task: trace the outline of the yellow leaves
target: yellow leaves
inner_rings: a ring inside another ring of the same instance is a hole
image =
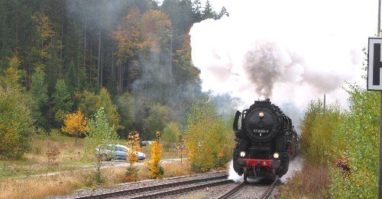
[[[55,36],[56,33],[54,31],[51,23],[48,17],[48,16],[41,14],[37,14],[33,16],[32,17],[33,21],[37,24],[38,30],[38,31],[43,39],[44,40],[48,39],[54,36]]]
[[[223,121],[218,118],[211,105],[205,104],[201,104],[194,107],[189,117],[186,132],[185,143],[187,150],[188,158],[194,171],[207,171],[211,169],[225,164],[228,159],[233,147],[233,140],[231,130],[227,127]]]
[[[118,47],[117,50],[117,57],[119,58],[118,62],[124,62],[127,58],[132,56],[139,50],[143,50],[148,49],[152,51],[159,52],[161,48],[160,49],[160,44],[164,42],[168,42],[171,35],[171,22],[168,16],[164,13],[158,10],[150,10],[146,12],[142,15],[138,9],[131,9],[128,14],[124,19],[122,23],[117,30],[113,32],[113,37],[117,42]]]
[[[82,112],[78,110],[77,112],[67,114],[64,120],[64,127],[62,128],[62,132],[63,131],[70,134],[78,136],[81,134],[83,134],[88,131],[87,122],[85,117]]]
[[[150,159],[146,162],[145,163],[146,167],[148,167],[150,174],[152,178],[157,178],[161,176],[163,171],[162,170],[159,164],[161,158],[162,150],[162,146],[159,141],[160,136],[160,132],[158,130],[156,133],[156,140],[151,144],[151,148],[150,153],[151,151]]]
[[[0,79],[7,89],[11,87],[15,89],[19,89],[20,87],[19,80],[21,75],[19,70],[18,69],[21,63],[20,59],[15,55],[9,59],[9,66],[4,72],[4,77],[0,77]]]
[[[165,38],[165,37],[170,35],[171,27],[171,22],[168,17],[167,15],[160,11],[156,10],[149,10],[143,15],[142,20],[142,33],[144,38],[143,45],[143,46],[155,51],[156,52],[160,51],[160,44]]]
[[[123,21],[116,31],[113,32],[113,37],[117,42],[118,47],[117,50],[117,56],[119,60],[117,61],[122,62],[127,58],[133,56],[134,52],[135,52],[140,48],[141,48],[142,37],[141,32],[139,27],[139,23],[141,16],[141,15],[138,9],[130,9],[129,14],[125,17]]]
[[[140,138],[138,132],[134,131],[132,132],[130,132],[128,138],[128,145],[127,145],[130,149],[127,155],[128,156],[127,158],[129,161],[131,166],[132,165],[138,161],[137,152],[139,152],[141,150],[140,143]]]

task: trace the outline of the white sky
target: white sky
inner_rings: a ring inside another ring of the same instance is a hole
[[[364,88],[366,81],[360,77],[365,74],[362,70],[364,59],[362,49],[367,47],[368,37],[376,35],[377,17],[377,0],[257,0],[211,0],[212,5],[219,8],[225,5],[230,15],[219,20],[206,20],[194,25],[190,32],[193,64],[201,70],[202,87],[204,91],[209,90],[216,94],[228,93],[245,101],[239,108],[244,108],[260,97],[255,91],[256,85],[249,80],[247,72],[243,69],[244,58],[247,52],[259,46],[263,42],[270,42],[277,45],[277,53],[280,57],[281,63],[288,65],[293,57],[298,58],[299,62],[286,67],[281,67],[282,76],[274,84],[271,100],[278,105],[283,106],[287,104],[297,107],[303,111],[311,100],[321,98],[326,93],[328,103],[338,103],[346,107],[347,94],[342,89],[344,82],[356,82]]]

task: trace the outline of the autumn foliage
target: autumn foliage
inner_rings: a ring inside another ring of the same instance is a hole
[[[128,151],[126,159],[128,160],[130,164],[129,165],[127,168],[125,175],[125,181],[134,181],[138,180],[138,173],[139,169],[133,165],[138,161],[137,152],[141,150],[140,144],[140,140],[139,133],[135,131],[129,133],[128,138],[127,145],[130,150]]]
[[[79,137],[85,134],[85,133],[88,130],[87,123],[86,119],[82,112],[78,110],[77,112],[67,114],[64,120],[64,127],[62,128],[62,132],[63,131],[74,136]]]
[[[189,161],[190,161],[192,170],[198,172],[205,172],[217,167],[223,166],[229,160],[233,150],[233,140],[231,128],[226,124],[230,124],[232,122],[226,122],[220,118],[219,118],[212,104],[204,103],[199,103],[194,105],[189,115],[185,135],[185,144]]]
[[[130,165],[132,165],[136,162],[138,161],[137,152],[140,151],[141,147],[140,146],[140,138],[138,132],[134,131],[132,132],[130,132],[128,137],[128,141],[127,145],[130,150],[129,151],[127,155],[127,159],[129,160]]]
[[[156,140],[151,144],[150,157],[149,161],[145,162],[145,164],[149,170],[150,172],[151,178],[157,178],[163,175],[163,169],[159,164],[161,158],[162,152],[162,145],[161,145],[159,140],[160,136],[160,132],[158,130],[156,133]]]
[[[5,158],[16,159],[21,157],[30,147],[30,138],[32,131],[32,120],[30,110],[28,105],[27,96],[23,94],[20,82],[21,73],[18,69],[20,62],[19,58],[15,56],[9,59],[9,66],[0,77],[0,158]]]

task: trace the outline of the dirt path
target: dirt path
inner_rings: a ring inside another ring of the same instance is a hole
[[[90,165],[85,165],[76,169],[60,171],[46,173],[42,174],[28,175],[14,177],[12,177],[16,179],[21,178],[40,177],[45,177],[58,175],[68,173],[70,173],[74,171],[83,171],[95,169],[95,165],[93,164],[88,164]],[[101,169],[114,168],[121,168],[128,167],[129,165],[129,163],[125,161],[121,160],[116,160],[114,161],[103,161],[102,164]],[[165,159],[161,160],[161,163],[169,163],[173,162],[180,161],[182,160],[179,158],[175,158],[173,159]],[[141,167],[144,166],[144,161],[140,161],[136,163],[135,162],[135,166]],[[183,162],[185,159],[186,158],[183,158]]]

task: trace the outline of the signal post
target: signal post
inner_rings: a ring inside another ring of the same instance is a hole
[[[379,139],[379,155],[378,188],[378,199],[382,199],[382,38],[380,37],[381,27],[381,0],[378,0],[378,14],[377,37],[369,38],[368,45],[368,60],[367,83],[367,90],[376,91],[380,91],[380,118]]]

